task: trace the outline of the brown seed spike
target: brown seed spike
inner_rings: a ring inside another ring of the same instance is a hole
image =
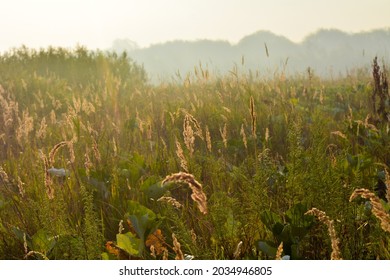
[[[201,213],[206,214],[208,213],[207,206],[207,198],[204,192],[201,184],[195,180],[194,176],[191,174],[183,172],[178,172],[180,173],[175,173],[171,175],[169,175],[162,181],[162,185],[171,182],[185,183],[188,184],[192,191],[192,195],[191,196],[192,200],[196,202]]]
[[[184,256],[181,250],[181,246],[176,237],[174,233],[172,233],[173,245],[173,250],[175,251],[176,255],[175,260],[184,260]]]
[[[383,230],[389,232],[390,234],[390,216],[383,207],[379,198],[373,193],[366,189],[362,188],[360,189],[356,189],[352,194],[350,198],[350,202],[355,198],[359,196],[360,196],[366,199],[369,199],[372,206],[372,212],[381,222],[381,226]]]
[[[55,161],[55,156],[59,149],[64,146],[69,144],[68,143],[67,141],[63,141],[55,145],[52,149],[49,154],[49,161],[48,163],[50,168],[51,165],[52,167]]]
[[[256,140],[256,114],[255,110],[254,99],[252,95],[250,98],[250,113],[251,117],[252,131],[252,135]]]
[[[331,260],[341,260],[341,254],[339,248],[339,240],[336,233],[334,226],[334,221],[329,218],[326,214],[326,213],[316,208],[312,208],[312,209],[306,212],[305,214],[309,214],[314,216],[318,218],[319,222],[320,221],[328,227],[328,233],[331,240],[332,251],[331,256]]]

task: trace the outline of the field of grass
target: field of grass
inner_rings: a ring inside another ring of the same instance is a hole
[[[92,52],[80,47],[73,50],[54,48],[35,50],[25,48],[15,49],[0,56],[0,259],[276,259],[390,259],[390,120],[390,100],[386,70],[382,64],[373,62],[373,69],[357,69],[344,78],[321,80],[312,70],[289,77],[278,71],[271,78],[264,78],[261,73],[251,73],[242,65],[223,77],[216,77],[200,66],[184,77],[176,77],[176,81],[150,85],[144,70],[125,55]]]

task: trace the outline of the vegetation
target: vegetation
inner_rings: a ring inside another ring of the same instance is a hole
[[[92,52],[81,47],[74,50],[52,48],[39,50],[21,48],[2,54],[0,60],[0,259],[325,259],[390,259],[390,179],[389,175],[390,155],[388,71],[374,59],[372,73],[366,70],[352,71],[348,77],[335,80],[321,80],[312,70],[287,78],[283,72],[276,72],[272,79],[239,72],[235,68],[225,77],[212,77],[208,70],[200,67],[177,82],[149,85],[144,69],[123,54]]]

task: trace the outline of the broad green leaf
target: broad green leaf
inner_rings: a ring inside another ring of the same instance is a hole
[[[124,234],[117,234],[116,236],[117,242],[117,246],[124,250],[125,251],[132,256],[136,256],[139,254],[139,250],[141,242],[140,239],[136,238],[131,232],[128,232]]]
[[[281,218],[276,214],[268,210],[264,210],[260,215],[260,218],[264,225],[271,231],[273,231],[275,224],[278,223],[283,224]]]
[[[140,238],[143,244],[146,239],[146,237],[154,231],[158,226],[159,222],[155,213],[151,210],[135,201],[128,201],[128,206],[127,219],[129,219],[131,223],[139,238]]]
[[[54,246],[56,242],[54,238],[50,238],[50,237],[44,229],[39,229],[32,237],[32,242],[33,250],[46,253],[50,251]]]

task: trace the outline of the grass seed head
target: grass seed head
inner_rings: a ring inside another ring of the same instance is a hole
[[[171,175],[168,175],[162,182],[163,185],[169,182],[185,183],[188,184],[192,191],[192,195],[191,196],[192,200],[196,202],[201,213],[206,214],[208,213],[207,206],[207,198],[204,192],[201,184],[195,180],[194,176],[191,174],[183,172],[178,172],[180,173],[175,173]]]

